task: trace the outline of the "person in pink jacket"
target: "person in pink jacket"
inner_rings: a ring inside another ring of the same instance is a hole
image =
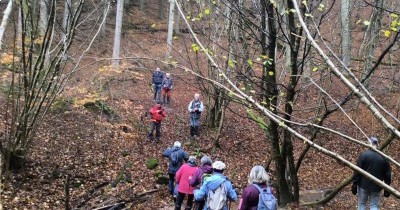
[[[176,200],[175,206],[175,210],[180,210],[185,196],[189,197],[188,198],[185,210],[189,210],[192,209],[193,201],[194,197],[193,192],[195,188],[190,186],[189,184],[190,180],[194,177],[194,174],[198,168],[196,165],[196,157],[192,156],[190,156],[188,161],[180,167],[175,176],[175,180],[178,185],[178,190],[177,188],[178,194]]]

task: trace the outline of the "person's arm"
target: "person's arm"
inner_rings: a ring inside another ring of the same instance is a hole
[[[206,195],[207,191],[207,181],[199,188],[201,189],[195,190],[194,191],[194,196],[195,200],[199,201],[200,200],[204,199]]]
[[[189,184],[191,187],[195,187],[199,184],[201,183],[197,180],[199,180],[199,173],[201,169],[199,167],[195,172],[191,179],[189,180]]]
[[[228,198],[232,201],[236,201],[237,199],[237,195],[235,191],[232,186],[232,184],[228,181],[227,180],[225,184],[226,186]]]
[[[189,112],[193,112],[192,108],[191,110],[192,104],[193,101],[191,101],[188,106],[188,110]]]
[[[386,161],[386,165],[385,169],[386,168],[384,176],[384,182],[388,185],[392,184],[391,183],[391,170],[390,165],[388,161]]]
[[[189,158],[189,155],[185,154],[187,153],[183,151],[184,157],[182,158],[186,161],[184,162],[187,162]]]
[[[156,76],[154,71],[152,74],[152,85],[156,84],[155,83],[155,81],[156,77],[155,79]]]
[[[162,109],[161,114],[164,118],[166,116],[166,112],[163,110]]]
[[[247,187],[242,190],[241,198],[241,202],[239,206],[238,210],[245,210],[249,208],[250,207],[249,204],[249,188]]]
[[[200,102],[200,107],[198,111],[201,112],[203,112],[204,109],[203,102]]]
[[[352,184],[353,182],[353,186],[354,184],[357,185],[359,184],[361,178],[361,174],[357,173],[359,172],[354,171],[353,173]],[[363,165],[364,156],[365,155],[361,154],[358,159],[356,163],[357,166],[363,169],[362,165]]]
[[[171,153],[171,149],[169,148],[165,150],[162,154],[163,157],[169,157]]]

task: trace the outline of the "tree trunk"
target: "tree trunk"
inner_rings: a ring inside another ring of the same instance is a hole
[[[122,27],[122,23],[124,0],[118,0],[117,5],[116,23],[114,39],[113,55],[113,59],[116,59],[112,61],[112,66],[113,68],[117,68],[119,66],[120,50],[121,33]]]
[[[0,26],[0,49],[2,49],[2,42],[6,26],[7,25],[9,16],[12,10],[12,2],[14,1],[10,0],[9,1],[6,8],[4,12],[3,18]]]
[[[142,11],[143,11],[144,7],[144,5],[145,1],[143,0],[139,0],[139,10]]]
[[[178,35],[180,32],[180,21],[181,15],[180,17],[179,13],[177,13],[176,16],[174,23],[174,31],[175,35]],[[181,5],[179,1],[180,0],[173,0],[176,1],[177,4]]]
[[[262,82],[262,86],[265,92],[262,100],[265,101],[268,107],[273,113],[277,114],[277,109],[276,111],[277,103],[278,89],[276,79],[275,53],[276,43],[276,30],[274,12],[274,7],[272,3],[265,1],[261,1],[261,25],[262,29],[261,36],[261,44],[262,54],[267,56],[269,60],[263,64]],[[280,205],[285,205],[293,200],[293,196],[291,195],[287,181],[285,177],[287,159],[282,154],[280,145],[279,128],[278,123],[270,119],[269,120],[267,130],[267,135],[268,139],[271,143],[273,156],[276,170],[277,188],[279,196],[278,197],[278,201]]]
[[[342,27],[341,34],[341,41],[342,61],[346,67],[350,67],[351,57],[351,41],[350,20],[350,0],[341,0],[341,23]]]
[[[165,0],[158,0],[159,9],[158,10],[158,19],[160,19],[160,20],[164,18],[164,12],[165,4]]]
[[[106,36],[106,29],[107,17],[110,5],[110,1],[107,1],[105,4],[103,12],[104,19],[104,23],[102,25],[100,31],[101,29],[101,34],[102,36]]]
[[[170,6],[169,13],[168,26],[167,43],[167,49],[166,58],[168,58],[170,56],[172,49],[173,30],[174,22],[174,14],[175,4],[175,0],[170,0]]]
[[[48,11],[47,6],[47,1],[45,0],[40,0],[40,11],[39,28],[39,32],[41,36],[44,36],[47,26]]]

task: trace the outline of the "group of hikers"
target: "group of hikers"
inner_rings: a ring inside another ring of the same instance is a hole
[[[172,147],[166,149],[161,155],[169,159],[168,173],[169,175],[168,192],[174,197],[175,210],[180,210],[185,198],[188,198],[184,210],[191,210],[194,202],[194,210],[225,210],[230,209],[230,202],[234,202],[238,200],[237,193],[232,184],[224,174],[227,165],[221,161],[217,161],[213,162],[209,156],[203,156],[200,160],[199,167],[195,156],[188,156],[185,151],[181,148],[181,143],[177,140]],[[257,165],[252,168],[249,175],[249,186],[243,189],[238,209],[241,210],[272,210],[276,209],[276,200],[271,191],[269,184],[269,176],[264,167]]]
[[[150,122],[150,126],[149,131],[147,135],[148,140],[151,141],[154,139],[156,143],[159,142],[161,134],[161,124],[162,120],[166,115],[163,105],[169,106],[171,102],[171,95],[173,83],[170,73],[166,73],[162,72],[158,66],[152,74],[152,85],[154,94],[153,99],[155,105],[151,108],[149,112],[151,117]],[[190,134],[190,138],[197,139],[199,135],[199,131],[198,130],[200,118],[204,108],[203,102],[200,99],[200,94],[194,93],[194,99],[188,104],[189,120]],[[156,130],[155,135],[155,139],[153,137],[154,130]],[[160,99],[162,95],[162,100]]]
[[[173,196],[176,210],[180,210],[185,197],[187,200],[185,209],[190,210],[194,205],[194,209],[198,210],[205,209],[226,210],[230,208],[230,202],[235,202],[238,198],[237,193],[232,184],[224,174],[227,165],[221,161],[217,161],[213,162],[209,156],[203,156],[199,163],[195,156],[190,156],[183,150],[179,141],[175,141],[172,147],[166,149],[161,156],[168,158],[169,162],[168,171],[169,176],[168,189],[169,193]],[[264,167],[257,165],[251,169],[248,178],[249,185],[242,190],[238,208],[240,210],[271,210],[276,209],[276,199],[271,190],[269,182],[270,178]],[[151,119],[150,128],[147,137],[149,141],[153,141],[153,131],[156,130],[155,139],[156,143],[160,140],[161,124],[162,119],[166,116],[163,105],[170,105],[171,100],[172,80],[170,73],[165,74],[158,68],[152,73],[152,84],[154,92],[153,100],[155,104],[150,110]],[[352,182],[351,192],[358,197],[358,210],[362,210],[366,209],[366,204],[369,198],[369,206],[371,210],[375,210],[379,209],[380,199],[380,194],[383,188],[371,181],[360,173],[354,172]],[[373,150],[369,149],[361,154],[356,162],[357,166],[390,186],[391,180],[391,171],[389,161]],[[191,138],[195,138],[199,135],[198,128],[201,114],[204,110],[204,106],[200,99],[200,94],[195,93],[194,98],[188,105]],[[371,147],[376,149],[378,144],[378,138],[369,136],[368,141]],[[384,190],[384,196],[389,197],[390,193]]]

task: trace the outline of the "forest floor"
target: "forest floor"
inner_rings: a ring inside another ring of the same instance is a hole
[[[57,100],[40,128],[23,171],[10,173],[1,196],[4,209],[63,209],[68,196],[69,204],[75,209],[90,209],[125,201],[128,209],[171,209],[172,197],[168,194],[166,185],[156,183],[157,176],[166,175],[168,161],[160,156],[162,151],[178,140],[182,142],[184,150],[193,155],[208,154],[215,160],[221,160],[227,164],[226,175],[240,191],[247,185],[247,175],[252,167],[259,164],[264,165],[271,157],[266,137],[254,123],[246,118],[246,109],[236,104],[231,104],[228,109],[220,144],[221,148],[214,147],[213,142],[217,130],[207,128],[204,124],[204,115],[200,129],[200,138],[194,142],[189,140],[187,105],[198,90],[197,79],[187,72],[154,62],[147,62],[143,67],[129,60],[123,62],[120,70],[109,69],[107,62],[93,62],[95,58],[109,57],[112,49],[112,34],[97,41],[83,64],[91,64],[77,73]],[[316,199],[323,191],[334,187],[352,174],[351,170],[337,162],[311,149],[298,172],[303,201]],[[152,104],[152,92],[149,84],[152,70],[159,65],[163,70],[172,74],[174,81],[172,104],[166,108],[167,116],[162,124],[162,138],[159,144],[145,140],[149,122],[148,116],[145,114]],[[165,54],[166,45],[164,41],[166,36],[165,30],[137,29],[140,26],[151,26],[153,22],[145,18],[129,17],[136,18],[136,28],[125,29],[122,53],[128,57],[133,52],[141,52],[145,55],[162,58]],[[333,135],[319,136],[320,143],[354,162],[363,149],[356,145],[339,141]],[[354,209],[357,202],[355,197],[348,186],[327,204],[313,207],[299,207],[293,204],[287,209]],[[400,203],[395,197],[381,198],[381,209],[399,209]],[[396,140],[386,151],[399,161],[400,143]],[[369,128],[368,120],[355,110],[352,116],[363,126]],[[305,145],[302,141],[294,140],[295,158],[297,159]],[[146,168],[146,161],[151,158],[156,158],[160,164],[152,170]],[[393,185],[399,188],[398,169],[393,169],[394,178]],[[329,120],[330,124],[345,126],[338,118]],[[99,111],[98,105],[106,107],[107,111]],[[165,23],[157,23],[157,27],[163,28]],[[186,46],[177,40],[176,45],[182,44],[182,50]],[[204,101],[207,109],[208,104]]]

